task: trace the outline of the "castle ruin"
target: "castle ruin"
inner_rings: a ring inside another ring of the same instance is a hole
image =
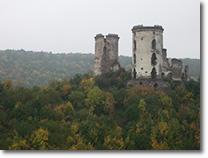
[[[146,84],[150,85],[163,87],[167,86],[163,79],[170,79],[176,81],[188,80],[189,76],[188,75],[188,66],[183,64],[181,60],[174,58],[167,58],[167,50],[163,46],[163,32],[164,30],[162,26],[157,25],[153,26],[149,26],[137,25],[132,28],[132,32],[133,36],[132,37],[132,81],[128,82],[134,84],[138,82],[141,84]],[[95,75],[98,75],[109,72],[113,70],[118,70],[120,67],[118,60],[118,43],[119,37],[115,34],[109,34],[105,37],[101,34],[97,34],[95,37],[95,64],[94,71]]]

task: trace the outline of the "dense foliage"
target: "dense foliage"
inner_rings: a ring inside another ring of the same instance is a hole
[[[45,85],[49,82],[55,80],[59,81],[70,78],[77,74],[83,74],[88,73],[93,70],[94,59],[94,55],[92,54],[71,53],[67,54],[62,53],[60,54],[55,54],[44,52],[38,52],[19,50],[5,50],[0,52],[0,81],[8,80],[12,81],[14,85],[21,85],[29,87],[36,86]],[[189,65],[190,71],[190,75],[198,79],[200,75],[200,59],[184,59],[183,62]],[[126,69],[126,70],[131,68],[131,58],[126,56],[120,56],[119,61],[122,67]]]
[[[48,85],[30,88],[22,87],[14,87],[11,81],[5,81],[0,84],[0,149],[54,149],[73,150],[114,149],[118,150],[131,149],[143,150],[148,149],[153,149],[157,150],[162,149],[200,149],[200,83],[195,81],[190,81],[180,85],[171,83],[171,90],[167,91],[160,90],[156,90],[150,87],[139,86],[125,87],[130,75],[123,70],[118,72],[96,77],[89,75],[77,75],[70,80],[58,81],[52,82]]]

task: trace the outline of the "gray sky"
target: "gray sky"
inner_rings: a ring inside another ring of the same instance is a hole
[[[141,24],[146,25],[153,25],[158,24],[163,26],[164,30],[164,47],[167,48],[169,57],[179,57],[200,58],[200,4],[198,0],[0,0],[0,49],[21,49],[37,51],[51,51],[54,53],[67,53],[71,52],[94,53],[94,38],[95,34],[100,33],[106,34],[109,33],[116,33],[120,36],[119,47],[119,53],[122,55],[126,55],[131,56],[132,40],[131,28],[135,25]]]

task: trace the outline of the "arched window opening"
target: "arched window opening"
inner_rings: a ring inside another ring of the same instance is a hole
[[[155,53],[153,53],[151,59],[151,65],[154,66],[157,64],[157,60],[156,62],[157,58]]]
[[[151,78],[154,79],[156,78],[157,74],[155,67],[153,67],[151,73]]]
[[[156,40],[154,38],[152,41],[152,49],[156,49]]]
[[[133,74],[133,78],[136,79],[136,71],[134,67]]]
[[[104,46],[103,51],[104,55],[105,54],[107,49],[106,46]]]
[[[165,75],[164,71],[163,73],[162,71],[161,76],[164,80]]]
[[[136,51],[136,40],[134,40],[133,45],[133,51]]]
[[[135,53],[133,59],[134,57],[133,61],[134,59],[134,64],[136,64],[136,55]]]
[[[167,77],[169,80],[172,79],[172,73],[168,73]]]
[[[183,80],[185,80],[185,73],[182,73],[181,78]]]

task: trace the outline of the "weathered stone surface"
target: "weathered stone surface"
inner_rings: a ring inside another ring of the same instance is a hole
[[[138,85],[143,86],[148,86],[152,87],[156,89],[169,89],[170,85],[168,84],[169,83],[161,79],[143,79],[139,78],[141,79],[130,80],[127,85],[128,86]]]
[[[118,42],[119,38],[117,34],[109,34],[105,37],[101,34],[97,34],[95,37],[95,62],[94,71],[95,75],[99,75],[105,73],[106,73],[112,70],[114,71],[119,69],[120,67],[118,60]]]
[[[103,57],[105,53],[104,54],[105,41],[104,36],[101,34],[99,34],[95,36],[95,64],[94,71],[96,75],[101,74],[102,69],[101,71],[101,69],[103,64],[103,61],[102,57]]]
[[[174,58],[171,60],[171,64],[170,68],[172,71],[172,78],[176,80],[180,80],[182,76],[182,67],[183,69],[182,61]]]
[[[163,31],[164,31],[163,27],[159,25],[149,26],[137,25],[132,28],[132,32],[133,36],[132,40],[133,44],[132,53],[132,79],[170,79],[178,81],[181,80],[189,80],[188,66],[183,64],[181,60],[175,59],[167,58],[167,49],[163,48]],[[118,44],[119,38],[117,34],[109,34],[105,36],[101,34],[97,34],[95,37],[95,62],[94,71],[95,75],[99,75],[111,71],[115,71],[121,68],[118,61]]]
[[[145,31],[150,30],[151,31],[158,30],[162,31],[165,29],[161,28],[163,27],[159,25],[149,26],[137,25],[132,28],[133,33],[135,31],[136,32],[141,31]]]
[[[182,78],[182,80],[189,80],[189,69],[188,65],[183,65]]]
[[[134,26],[132,30],[133,34],[133,61],[137,61],[132,63],[134,64],[132,72],[136,72],[136,78],[151,78],[151,73],[155,68],[156,72],[156,78],[160,78],[161,74],[162,55],[163,43],[163,28],[160,26],[156,26],[156,25],[152,27],[148,26],[138,25],[139,26]]]
[[[132,28],[133,37],[132,60],[132,78],[135,79],[145,79],[143,78],[149,79],[151,78],[162,79],[166,78],[176,80],[188,80],[188,67],[183,65],[182,61],[178,59],[171,59],[167,58],[167,51],[163,46],[163,34],[164,28],[163,30],[162,26],[157,25],[153,26],[149,26],[137,25]]]

